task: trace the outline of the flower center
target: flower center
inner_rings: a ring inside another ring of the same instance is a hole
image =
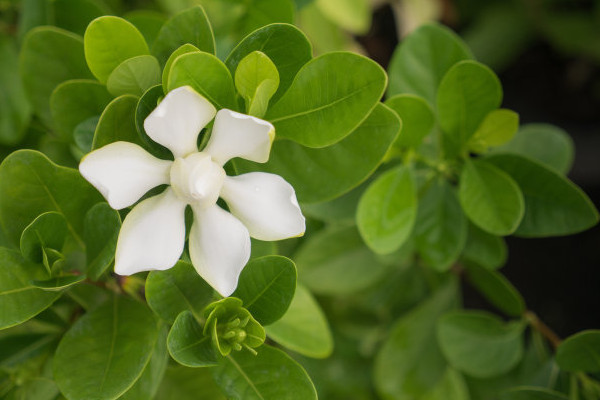
[[[195,204],[204,208],[215,204],[219,197],[220,191],[226,174],[223,168],[212,161],[211,157],[207,153],[199,152],[190,155],[184,158],[176,158],[171,167],[170,174],[171,185],[177,196],[189,204]]]

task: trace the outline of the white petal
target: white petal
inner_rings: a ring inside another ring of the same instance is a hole
[[[207,208],[193,207],[194,215],[194,220],[189,237],[189,247],[190,257],[194,266],[203,279],[222,295],[226,297],[235,291],[240,273],[250,257],[250,239],[248,231],[241,222],[215,204]]]
[[[188,86],[184,86],[175,89],[168,93],[160,103],[144,121],[144,129],[150,138],[169,149],[175,157],[183,157],[197,151],[197,137],[201,130],[214,118],[216,111],[215,107],[206,99]]]
[[[183,252],[185,237],[185,228],[184,213],[186,204],[178,199],[171,188],[167,188],[164,192],[156,196],[148,198],[136,205],[126,217],[121,228],[118,239],[115,260],[115,272],[120,275],[130,275],[141,271],[158,270],[164,270],[174,266]]]
[[[305,220],[299,207],[293,187],[286,181],[278,175],[259,172],[254,172],[232,177],[226,177],[221,192],[221,196],[227,203],[233,215],[240,219],[248,229],[252,237],[261,240],[269,241],[301,236],[305,230]]]
[[[129,142],[114,142],[90,153],[83,158],[79,166],[79,170],[83,177],[101,192],[112,208],[121,209],[130,206],[138,200],[149,190],[159,185],[169,183],[169,172],[172,162],[156,158],[137,145]]]
[[[225,109],[222,109],[217,113],[211,137],[206,147],[203,151],[208,152],[212,157],[214,161],[223,165],[230,159],[236,157],[241,157],[251,161],[263,163],[268,160],[272,142],[274,138],[275,131],[273,125],[266,121],[250,116]]]

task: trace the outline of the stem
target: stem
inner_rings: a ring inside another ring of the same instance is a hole
[[[527,310],[524,315],[529,322],[532,328],[539,332],[545,338],[549,341],[555,350],[556,350],[561,343],[562,343],[562,339],[532,311]]]

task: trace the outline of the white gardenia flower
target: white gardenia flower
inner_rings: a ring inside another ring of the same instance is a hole
[[[115,272],[120,275],[130,275],[141,271],[165,270],[175,265],[184,250],[185,234],[184,210],[190,204],[194,217],[189,237],[189,250],[192,263],[200,275],[223,296],[229,296],[237,286],[238,278],[250,255],[250,237],[268,241],[300,236],[305,232],[305,220],[300,210],[293,187],[277,174],[255,172],[234,176],[227,176],[222,166],[235,156],[262,163],[267,162],[274,135],[274,127],[267,121],[225,109],[217,112],[213,105],[189,86],[173,89],[144,121],[144,128],[151,139],[169,149],[174,154],[174,161],[158,159],[136,144],[125,142],[111,143],[86,155],[79,166],[80,173],[102,193],[112,208],[121,209],[133,205],[150,189],[163,184],[170,185],[160,194],[146,199],[135,205],[124,221],[119,234],[115,259]],[[215,120],[210,139],[203,151],[198,151],[197,142],[198,133],[214,118]],[[219,197],[227,203],[230,213],[216,204]]]

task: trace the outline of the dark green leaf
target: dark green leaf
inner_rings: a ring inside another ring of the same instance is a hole
[[[94,150],[117,141],[125,141],[141,145],[142,141],[137,131],[135,123],[135,112],[137,108],[138,98],[132,95],[124,95],[114,99],[105,109],[100,118],[97,125],[92,146]]]
[[[35,280],[31,281],[31,284],[36,287],[48,291],[60,291],[71,286],[78,284],[86,279],[86,275],[64,275],[62,276],[54,277],[50,279],[39,280]]]
[[[472,262],[476,263],[489,269],[496,269],[500,267],[506,262],[507,256],[507,245],[501,237],[487,233],[470,222],[466,243],[462,257]]]
[[[145,119],[157,106],[164,96],[163,86],[159,85],[156,85],[145,92],[143,96],[139,100],[135,112],[135,124],[138,134],[144,144],[144,148],[157,157],[163,159],[172,159],[173,155],[169,150],[153,141],[146,133],[143,124]]]
[[[512,389],[501,394],[498,400],[568,400],[567,396],[561,393],[548,389],[544,388],[532,387],[522,387],[518,388]]]
[[[91,0],[54,0],[50,3],[52,8],[53,25],[76,33],[82,35],[90,22],[96,18],[106,14],[110,14],[110,10],[103,3]]]
[[[154,42],[158,36],[159,32],[167,19],[165,15],[159,12],[148,10],[135,10],[125,14],[124,18],[130,22],[141,32],[149,46],[153,45]]]
[[[525,303],[522,297],[515,287],[502,275],[498,272],[473,264],[467,264],[467,275],[472,285],[476,287],[481,294],[489,301],[499,309],[508,315],[514,317],[518,317],[522,315],[525,310]]]
[[[218,358],[212,342],[210,334],[204,335],[203,330],[194,316],[190,311],[184,311],[177,316],[168,336],[168,350],[174,360],[183,365],[189,367],[209,367],[218,365]]]
[[[43,252],[45,248],[61,251],[68,233],[68,228],[64,216],[58,212],[46,212],[37,217],[34,221],[25,228],[21,236],[20,243],[20,247],[23,257],[29,261],[36,263],[42,263],[44,256]]]
[[[212,378],[210,370],[206,368],[191,368],[180,366],[169,366],[161,383],[157,394],[154,400],[226,400]]]
[[[600,371],[600,330],[587,330],[576,334],[569,337],[557,348],[556,361],[560,368],[567,371],[573,371],[596,372]]]
[[[114,210],[106,203],[98,203],[87,212],[84,223],[84,239],[86,246],[87,275],[93,280],[98,280],[114,259],[118,235],[121,225],[121,220],[118,212]]]

